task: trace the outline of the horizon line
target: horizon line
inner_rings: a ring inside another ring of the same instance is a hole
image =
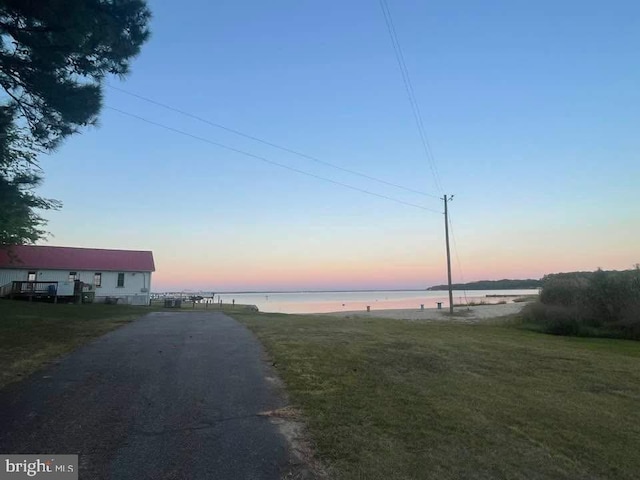
[[[338,293],[361,292],[395,292],[408,291],[412,292],[421,291],[428,291],[429,286],[425,288],[415,289],[352,289],[330,290],[258,290],[236,291],[223,291],[219,292],[200,290],[165,291],[161,292],[151,292],[152,294],[169,293],[175,294],[200,293],[212,293],[216,295],[225,294],[245,294],[268,293],[280,294],[281,293]]]

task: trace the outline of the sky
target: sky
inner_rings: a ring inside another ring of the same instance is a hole
[[[67,139],[56,152],[40,159],[46,180],[38,193],[64,202],[63,210],[47,213],[50,245],[152,250],[156,261],[153,291],[201,290],[205,291],[424,288],[447,281],[442,194],[456,195],[450,205],[453,282],[508,278],[534,278],[560,271],[630,268],[640,260],[640,4],[636,1],[431,1],[387,0],[434,162],[425,154],[379,1],[268,1],[150,0],[152,36],[124,79],[109,78],[99,125]],[[425,193],[418,194],[341,170],[267,145],[127,94],[121,89],[217,124],[368,176]]]

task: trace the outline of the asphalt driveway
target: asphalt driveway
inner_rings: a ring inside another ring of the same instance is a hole
[[[269,419],[258,413],[285,406],[282,394],[265,378],[271,374],[263,359],[261,346],[249,331],[232,319],[220,313],[153,313],[106,335],[62,359],[58,364],[35,374],[27,380],[0,392],[0,453],[80,454],[80,479],[234,479],[278,479],[286,471],[289,460],[287,443]]]

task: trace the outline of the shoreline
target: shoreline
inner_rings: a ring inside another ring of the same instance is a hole
[[[159,297],[168,296],[177,296],[181,295],[186,296],[198,294],[207,294],[205,296],[213,293],[216,295],[260,295],[269,294],[273,295],[286,294],[312,294],[335,293],[377,293],[422,292],[426,293],[435,292],[441,292],[448,293],[447,289],[441,290],[419,289],[354,289],[352,290],[275,290],[253,291],[227,291],[197,290],[168,291],[152,292],[150,293]],[[495,292],[520,290],[537,291],[537,288],[515,288],[498,289],[494,288],[486,289],[459,289],[453,288],[452,292],[472,294],[475,292]],[[509,294],[503,295],[499,294],[495,295],[487,294],[486,297],[513,297],[522,296],[517,294],[513,295]],[[536,295],[533,293],[524,295]]]
[[[423,309],[386,309],[372,310],[368,312],[360,310],[354,311],[331,312],[315,314],[318,315],[346,318],[378,318],[415,321],[420,320],[460,321],[469,322],[511,316],[519,313],[528,302],[519,302],[521,303],[493,304],[471,306],[455,307],[453,316],[450,315],[448,308],[439,309],[435,308]]]

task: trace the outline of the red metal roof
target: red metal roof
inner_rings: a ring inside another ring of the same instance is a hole
[[[152,251],[113,250],[103,249],[45,246],[17,245],[9,248],[10,252],[4,248],[0,248],[0,268],[37,269],[77,270],[108,271],[151,272],[156,271]]]

